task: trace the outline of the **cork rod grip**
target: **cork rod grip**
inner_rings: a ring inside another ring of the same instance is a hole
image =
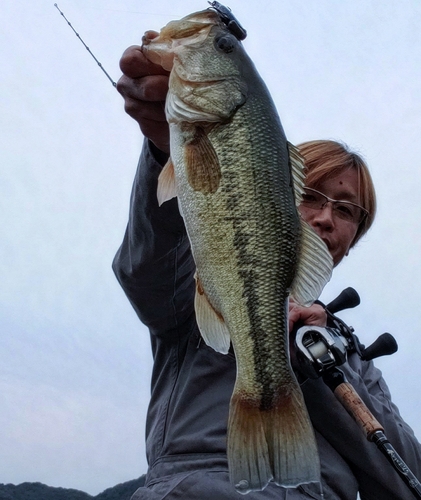
[[[353,387],[352,385],[347,382],[343,382],[335,388],[334,393],[337,398],[351,416],[363,430],[369,440],[374,432],[384,430],[382,426],[372,414]]]

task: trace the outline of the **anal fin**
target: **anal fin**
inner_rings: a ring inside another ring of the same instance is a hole
[[[199,279],[196,274],[196,287],[195,304],[196,318],[200,332],[205,342],[216,351],[224,354],[228,353],[230,346],[230,336],[228,328],[221,314],[216,311],[209,301]]]

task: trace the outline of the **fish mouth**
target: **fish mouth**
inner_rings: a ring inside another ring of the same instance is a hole
[[[158,32],[152,30],[146,31],[142,39],[142,50],[148,60],[156,64],[161,65],[166,71],[171,71],[175,55],[178,47],[186,45],[192,46],[196,45],[198,46],[206,40],[212,28],[220,23],[219,16],[217,13],[211,10],[206,10],[189,15],[177,21],[171,21]]]
[[[146,32],[142,39],[142,51],[147,59],[148,59],[152,62],[161,66],[167,71],[171,71],[173,67],[175,59],[180,48],[187,45],[192,46],[195,44],[198,47],[205,41],[209,34],[209,31],[212,26],[208,26],[208,29],[204,28],[194,36],[193,35],[188,38],[180,40],[160,35],[155,36],[155,32],[152,31]]]

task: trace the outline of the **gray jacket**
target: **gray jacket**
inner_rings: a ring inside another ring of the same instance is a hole
[[[149,466],[145,486],[136,492],[132,499],[165,500],[185,499],[192,500],[220,500],[242,498],[229,483],[226,456],[226,430],[229,400],[232,392],[236,370],[235,358],[232,352],[227,355],[218,354],[201,340],[194,314],[194,266],[183,222],[174,199],[158,207],[156,199],[157,178],[162,167],[155,159],[147,142],[143,149],[132,192],[129,221],[123,242],[114,260],[113,268],[120,283],[142,322],[149,328],[154,362],[146,430],[146,449]],[[317,439],[321,461],[323,495],[317,483],[287,490],[271,484],[262,492],[247,494],[246,500],[273,499],[327,499],[356,500],[358,490],[363,500],[412,500],[412,494],[374,444],[369,442],[322,381],[318,379],[305,382],[302,387]],[[385,434],[415,474],[421,478],[421,447],[409,426],[402,420],[379,370],[370,362],[361,361],[357,355],[352,355],[342,368],[348,379],[385,429]]]

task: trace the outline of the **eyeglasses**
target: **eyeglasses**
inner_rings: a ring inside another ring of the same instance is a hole
[[[302,196],[302,205],[311,209],[320,210],[324,208],[328,202],[332,204],[333,214],[339,218],[356,224],[360,224],[368,214],[369,212],[359,205],[348,201],[336,200],[330,198],[317,190],[310,188],[304,188],[304,192]]]

